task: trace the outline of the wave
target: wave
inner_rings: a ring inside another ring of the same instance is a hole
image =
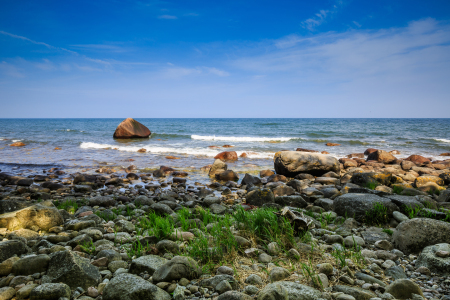
[[[61,132],[79,132],[83,133],[86,132],[82,130],[68,129],[57,129],[54,131]]]
[[[282,125],[280,124],[282,123],[255,123],[255,125],[268,126]]]
[[[280,141],[285,142],[291,140],[297,139],[299,138],[279,137],[245,137],[223,136],[207,136],[195,135],[191,135],[191,139],[197,140],[214,141],[223,141],[244,142],[263,142]]]
[[[119,151],[136,152],[140,149],[145,149],[148,151],[145,153],[156,154],[183,154],[199,156],[204,156],[213,157],[223,151],[206,148],[191,148],[187,147],[183,148],[163,147],[153,146],[126,146],[105,144],[101,144],[90,142],[83,142],[80,144],[80,148],[85,149],[115,149]],[[245,152],[249,158],[273,158],[274,152],[265,152],[243,151],[236,151],[239,156]]]
[[[450,140],[446,139],[434,139],[434,140],[447,143],[450,143]]]
[[[190,135],[175,134],[161,133],[152,133],[151,136],[153,138],[190,138]]]

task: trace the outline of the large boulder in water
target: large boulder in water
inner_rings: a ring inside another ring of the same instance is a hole
[[[118,139],[141,138],[148,138],[151,134],[150,130],[145,126],[137,121],[131,118],[127,118],[119,124],[114,133],[113,137]]]
[[[276,173],[290,177],[294,177],[298,174],[303,173],[307,173],[319,176],[331,171],[339,173],[340,169],[339,161],[334,157],[327,155],[315,153],[292,151],[278,151],[274,157],[274,165]]]
[[[58,226],[63,224],[63,218],[56,207],[55,207],[51,201],[47,201],[13,212],[7,213],[0,215],[0,228],[6,228],[11,231],[12,231],[24,228],[25,229],[35,229],[35,226],[42,230],[46,231],[53,227]]]
[[[213,158],[218,159],[219,159],[223,160],[228,161],[238,160],[238,157],[236,152],[234,151],[226,151],[218,154]]]

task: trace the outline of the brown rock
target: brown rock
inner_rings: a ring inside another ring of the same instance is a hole
[[[243,152],[245,153],[243,153],[238,157],[244,158],[248,157],[247,153]]]
[[[347,158],[364,158],[364,153],[353,153],[348,155],[347,154]]]
[[[260,176],[261,178],[270,176],[274,174],[274,172],[270,170],[261,170],[260,172]]]
[[[169,159],[180,159],[180,158],[173,156],[167,156],[164,158]]]
[[[438,156],[450,156],[450,152],[446,153],[442,153]]]
[[[214,157],[215,159],[228,160],[238,160],[238,157],[236,152],[234,151],[225,151],[220,153]]]
[[[223,145],[223,148],[231,148],[235,146],[229,145]]]
[[[392,150],[388,152],[391,154],[396,155],[402,154],[399,152],[401,151],[396,150]]]
[[[296,151],[306,152],[317,153],[318,151],[307,149],[301,148],[297,148]]]
[[[25,146],[27,145],[21,142],[16,142],[12,144],[9,146],[14,147],[20,147]]]
[[[55,147],[54,150],[63,150],[59,147]]]
[[[428,162],[430,162],[430,160],[422,156],[418,155],[412,155],[405,159],[406,161],[410,161],[416,164],[422,164]]]
[[[372,153],[377,151],[378,150],[373,148],[369,148],[365,150],[364,155],[368,155]]]
[[[342,144],[334,143],[327,143],[324,145],[329,146],[339,146]]]
[[[142,148],[137,151],[137,152],[141,153],[145,153],[146,151],[146,149]]]
[[[378,162],[385,163],[393,163],[397,161],[396,157],[395,157],[391,154],[383,150],[377,150],[377,151],[370,153],[367,158],[367,161],[373,160]]]
[[[227,170],[215,175],[215,177],[217,180],[224,181],[235,181],[239,180],[239,176],[233,171],[231,170]]]
[[[113,137],[118,139],[141,138],[148,138],[151,134],[150,130],[145,126],[142,124],[131,118],[127,118],[119,124],[114,133]]]
[[[330,153],[326,151],[322,151],[321,154],[330,154]]]
[[[208,148],[215,149],[221,148],[217,146],[208,146]]]

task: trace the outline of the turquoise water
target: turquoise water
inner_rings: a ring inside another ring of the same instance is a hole
[[[103,164],[122,166],[130,165],[130,158],[138,168],[153,168],[162,165],[177,167],[200,167],[213,162],[213,157],[221,151],[234,150],[239,154],[246,152],[249,158],[241,159],[232,166],[238,169],[272,167],[273,154],[280,150],[294,150],[298,147],[328,152],[337,157],[342,157],[350,153],[362,152],[368,148],[401,151],[400,158],[415,154],[442,159],[438,154],[450,151],[450,119],[136,119],[152,131],[151,138],[143,140],[116,140],[112,138],[115,129],[122,119],[0,119],[0,169],[6,171],[17,167],[30,169],[56,165],[75,170]],[[14,141],[20,141],[28,145],[20,148],[8,146]],[[338,147],[325,147],[326,142],[339,143]],[[169,154],[181,158],[177,160],[165,159]],[[136,153],[141,148],[147,149],[147,153]],[[234,148],[222,148],[223,145],[232,145]],[[55,151],[54,147],[59,147],[63,150]],[[221,148],[207,148],[214,145]]]

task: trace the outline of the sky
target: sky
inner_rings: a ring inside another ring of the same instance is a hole
[[[218,0],[214,1],[105,0],[26,1],[0,0],[0,118],[306,118],[450,118],[450,0],[421,1],[401,0],[357,1],[353,0],[275,1]]]

